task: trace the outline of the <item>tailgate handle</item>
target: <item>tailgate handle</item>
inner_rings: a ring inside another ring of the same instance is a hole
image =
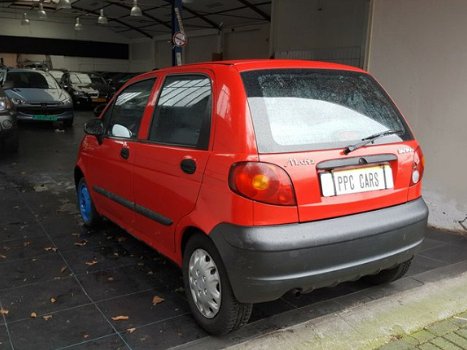
[[[182,171],[188,174],[192,174],[195,173],[196,169],[196,163],[193,159],[189,158],[185,159],[183,159],[180,164]]]
[[[371,155],[359,157],[344,158],[324,161],[317,164],[317,169],[322,170],[327,170],[341,167],[354,166],[365,164],[381,163],[386,162],[393,161],[398,159],[395,154],[381,154],[377,155]]]
[[[129,148],[125,147],[123,147],[120,152],[120,156],[124,159],[125,159],[125,160],[129,158],[130,154],[130,152]]]

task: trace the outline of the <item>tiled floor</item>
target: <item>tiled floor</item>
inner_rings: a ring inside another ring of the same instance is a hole
[[[419,285],[415,275],[434,269],[467,260],[467,238],[434,231],[430,231],[406,278],[387,287],[369,288],[361,282],[346,283],[334,288],[325,288],[300,297],[289,295],[275,302],[255,305],[250,324],[246,329],[219,340],[212,341],[196,324],[189,313],[178,268],[149,248],[110,223],[105,224],[97,231],[84,229],[75,208],[72,178],[73,165],[84,120],[89,119],[91,113],[79,113],[74,129],[57,133],[51,125],[25,125],[21,131],[21,148],[19,154],[0,158],[0,305],[2,312],[0,319],[0,349],[163,349],[176,346],[214,347],[229,344],[279,326],[271,320],[271,316],[285,313],[295,322],[345,308],[354,303],[359,303]],[[302,309],[313,306],[313,312],[298,314]],[[155,296],[163,298],[163,302],[152,304]]]

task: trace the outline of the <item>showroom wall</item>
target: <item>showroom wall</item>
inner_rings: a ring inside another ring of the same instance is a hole
[[[363,62],[368,23],[369,0],[279,0],[274,0],[272,4],[272,21],[270,49],[270,54],[278,58],[314,59],[340,62],[363,67]]]
[[[426,161],[426,171],[424,181],[424,196],[430,208],[429,224],[443,228],[467,232],[467,187],[466,182],[467,160],[467,115],[466,110],[467,82],[467,69],[463,59],[467,60],[466,22],[467,2],[463,0],[374,0],[368,63],[368,68],[383,84],[399,106],[413,128],[417,137],[421,141]]]
[[[224,28],[222,32],[215,30],[201,30],[187,33],[188,39],[188,44],[184,50],[184,63],[191,63],[212,60],[212,54],[222,52],[225,59],[264,58],[269,57],[269,44],[270,24],[262,24]],[[170,35],[163,35],[155,38],[156,64],[158,68],[166,67],[172,65],[171,56],[171,51]]]
[[[122,43],[126,44],[130,41],[123,36],[116,33],[104,27],[85,21],[83,22],[84,26],[82,31],[75,31],[72,23],[62,23],[56,20],[41,21],[31,19],[30,25],[20,25],[20,18],[3,18],[0,22],[0,34],[6,36],[16,36],[57,39],[86,40],[90,38],[94,41],[101,42]],[[77,57],[51,56],[55,68],[66,68],[72,70],[94,70],[117,71],[128,71],[130,64],[129,60]],[[11,61],[11,55],[6,55],[0,52],[0,56],[8,56],[8,61]]]

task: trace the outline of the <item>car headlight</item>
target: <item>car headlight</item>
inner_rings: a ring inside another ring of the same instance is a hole
[[[12,99],[11,97],[11,102],[12,100],[13,104],[18,105],[26,104],[26,101],[20,98],[14,97]]]
[[[0,111],[3,111],[7,109],[7,104],[5,100],[4,99],[0,99]]]

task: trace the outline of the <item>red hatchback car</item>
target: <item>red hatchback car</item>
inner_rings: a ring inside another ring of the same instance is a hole
[[[157,70],[133,78],[117,93],[98,119],[87,122],[75,170],[75,179],[80,211],[85,225],[94,225],[101,216],[109,219],[169,258],[182,268],[187,298],[195,318],[204,329],[213,334],[224,334],[245,324],[248,320],[254,303],[272,301],[291,291],[306,293],[314,289],[364,277],[372,283],[390,282],[404,275],[424,237],[428,212],[421,195],[421,183],[424,167],[423,154],[408,125],[390,98],[370,75],[358,68],[321,62],[276,60],[251,60],[202,63]]]

